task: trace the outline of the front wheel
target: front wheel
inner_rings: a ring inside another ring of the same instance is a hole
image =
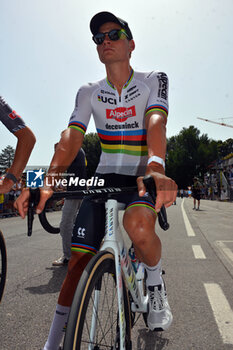
[[[64,350],[121,350],[120,346],[119,315],[117,292],[115,265],[114,255],[108,252],[99,252],[99,253],[91,259],[83,273],[76,290],[71,308],[66,331],[64,343]],[[122,281],[123,285],[123,295],[125,323],[124,349],[131,350],[131,324],[130,309],[128,297],[126,290],[124,281]]]
[[[0,232],[0,303],[2,298],[4,290],[6,278],[7,268],[7,260],[6,247],[3,235],[1,231]]]

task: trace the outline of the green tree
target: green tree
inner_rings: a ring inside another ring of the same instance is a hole
[[[200,131],[194,126],[190,126],[189,128],[183,128],[178,135],[170,137],[167,141],[166,172],[168,176],[172,177],[177,183],[179,188],[185,188],[192,184],[193,177],[196,175],[202,178],[210,163],[217,159],[218,155],[217,146],[217,142],[209,139],[206,134],[200,135]]]
[[[12,163],[14,158],[15,152],[14,148],[12,146],[8,145],[7,147],[3,149],[0,155],[0,169],[1,171],[5,171],[8,167],[9,169]]]
[[[94,175],[96,168],[98,164],[101,152],[101,150],[100,141],[97,133],[90,133],[85,135],[83,143],[83,148],[86,154],[87,164],[87,174],[88,178],[89,178]]]
[[[231,138],[223,142],[224,141],[218,141],[218,150],[219,158],[222,158],[231,153],[233,153],[233,139]]]

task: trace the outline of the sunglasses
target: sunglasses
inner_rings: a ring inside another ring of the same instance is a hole
[[[106,34],[107,36],[108,34],[108,38],[112,41],[116,41],[120,39],[129,38],[127,34],[124,29],[114,29],[110,31],[102,33],[98,33],[92,37],[92,38],[95,43],[95,44],[100,45],[104,42]]]

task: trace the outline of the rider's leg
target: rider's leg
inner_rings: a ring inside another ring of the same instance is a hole
[[[43,350],[57,350],[63,337],[69,313],[73,298],[78,282],[85,267],[91,258],[98,250],[104,233],[105,221],[105,213],[103,204],[86,201],[84,201],[80,209],[75,225],[72,238],[72,254],[68,266],[68,271],[62,286],[58,300],[57,309],[65,307],[65,312],[55,312],[54,318],[50,330],[48,339]]]
[[[146,282],[149,296],[149,312],[147,320],[149,328],[152,330],[157,329],[167,330],[172,322],[172,314],[167,299],[165,287],[161,274],[161,243],[159,238],[155,232],[155,221],[156,215],[154,210],[139,206],[134,207],[128,207],[125,213],[123,221],[124,226],[132,241],[136,249],[136,256],[144,263],[147,273],[147,278]]]
[[[69,314],[70,308],[76,288],[82,273],[85,267],[93,255],[86,253],[80,253],[72,252],[72,255],[68,265],[68,271],[64,281],[59,295],[58,302],[49,334],[47,341],[45,345],[44,350],[57,350],[62,340],[66,326]]]
[[[152,267],[156,266],[159,262],[161,258],[161,242],[159,238],[155,232],[155,226],[156,214],[153,210],[143,207],[139,206],[137,207],[129,207],[125,212],[123,220],[123,224],[128,234],[134,245],[135,250],[137,258],[145,264]]]

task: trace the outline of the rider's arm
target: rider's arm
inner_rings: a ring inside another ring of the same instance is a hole
[[[60,141],[58,143],[47,174],[44,180],[45,186],[40,189],[40,201],[37,206],[37,210],[36,210],[38,214],[42,212],[44,208],[46,201],[52,196],[53,192],[53,186],[46,186],[46,183],[51,184],[53,183],[52,179],[58,179],[60,174],[64,172],[72,162],[81,146],[83,141],[84,135],[78,131],[74,129],[69,128],[62,132]],[[28,205],[29,193],[28,189],[24,189],[24,190],[15,202],[14,206],[18,211],[21,217],[25,218],[28,209]]]
[[[62,173],[67,169],[75,158],[82,145],[84,137],[90,118],[92,111],[91,101],[92,91],[92,85],[85,85],[80,88],[76,96],[75,103],[75,107],[69,121],[68,128],[62,132],[60,141],[56,147],[55,153],[51,162],[47,177],[49,183],[51,183],[50,179],[54,178],[53,174],[57,174]]]
[[[76,156],[82,144],[86,130],[92,111],[91,103],[92,85],[87,85],[80,88],[76,96],[75,107],[70,119],[68,129],[61,133],[61,138],[57,146],[48,171],[46,178],[44,179],[45,187],[40,189],[40,201],[37,207],[37,213],[40,213],[43,209],[47,200],[52,196],[53,190],[50,186],[46,186],[46,183],[51,184],[53,179],[59,178],[59,174],[64,172],[72,162]],[[25,189],[15,202],[15,206],[22,218],[24,218],[27,212],[28,208],[29,190]]]
[[[165,162],[166,144],[166,120],[162,112],[152,112],[146,116],[147,141],[148,151],[148,159],[151,160],[153,156],[158,157],[158,161],[152,161],[147,165],[146,174],[149,174],[153,177],[156,184],[157,194],[156,204],[155,209],[158,212],[163,204],[167,207],[171,205],[175,200],[177,191],[177,187],[175,183],[172,179],[165,176],[165,170],[163,165],[161,164],[160,159]],[[140,185],[140,190],[139,194],[142,195],[145,193],[145,188]]]
[[[46,183],[50,184],[55,182],[52,180],[59,178],[59,174],[62,174],[70,165],[75,158],[77,154],[83,143],[84,135],[80,132],[72,128],[68,128],[62,132],[60,142],[56,145],[56,149],[53,157],[45,180],[45,185]]]
[[[167,207],[173,203],[176,197],[176,185],[173,180],[165,176],[165,165],[166,143],[166,127],[168,111],[168,79],[165,73],[158,73],[154,72],[149,76],[148,85],[150,89],[150,93],[145,114],[145,125],[147,133],[148,163],[146,170],[146,174],[149,174],[153,177],[156,184],[157,192],[157,197],[155,209],[159,211],[163,203]],[[145,188],[140,177],[138,180],[139,195],[145,195]]]
[[[166,164],[165,163],[166,145],[166,128],[167,118],[160,112],[152,112],[147,115],[145,120],[147,133],[148,160],[147,173],[151,169],[160,173],[164,175],[165,173],[165,169],[162,163]]]
[[[70,165],[75,158],[82,145],[84,137],[90,118],[92,110],[91,103],[91,98],[92,90],[91,85],[85,85],[80,88],[76,96],[75,107],[69,121],[68,128],[62,132],[60,141],[57,146],[52,160],[50,166],[47,177],[50,184],[52,179],[53,179],[55,174],[63,173]],[[55,178],[59,176],[56,174]],[[38,204],[38,209],[40,208]]]
[[[148,99],[147,106],[145,113],[145,125],[147,133],[148,161],[149,169],[152,168],[163,174],[165,174],[164,168],[165,168],[166,140],[166,126],[168,114],[169,105],[168,104],[168,88],[169,84],[167,75],[163,72],[153,72],[150,76],[148,80],[148,85],[150,89],[150,94]]]

